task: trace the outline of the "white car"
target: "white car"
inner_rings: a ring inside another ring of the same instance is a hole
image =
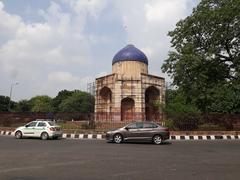
[[[61,127],[57,125],[52,121],[37,120],[35,121],[30,122],[24,126],[18,127],[14,132],[16,138],[19,139],[23,138],[24,137],[38,137],[44,140],[46,140],[50,138],[57,138],[62,137],[62,132],[60,128]]]

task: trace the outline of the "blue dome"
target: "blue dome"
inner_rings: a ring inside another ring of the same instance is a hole
[[[145,54],[134,46],[135,45],[127,45],[127,46],[120,50],[113,58],[112,64],[113,64],[120,61],[138,61],[144,63],[148,65],[148,60]]]

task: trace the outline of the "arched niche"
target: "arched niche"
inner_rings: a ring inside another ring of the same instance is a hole
[[[146,121],[153,121],[158,119],[159,112],[159,108],[157,106],[156,108],[156,103],[159,101],[160,97],[160,92],[156,87],[152,86],[151,86],[147,88],[145,92],[145,111]]]
[[[112,94],[112,93],[111,89],[105,86],[99,91],[99,104],[100,104],[102,108],[102,112],[110,112],[111,110]]]
[[[127,97],[127,98],[122,99],[121,104],[121,121],[133,121],[134,119],[135,103],[135,101],[131,98]]]

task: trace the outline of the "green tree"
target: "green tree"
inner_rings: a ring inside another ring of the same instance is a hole
[[[173,90],[169,89],[167,90],[166,91],[166,104],[163,109],[166,114],[167,112],[167,115],[182,114],[198,114],[199,112],[198,108],[193,104],[187,102],[187,100],[185,96],[184,97],[184,93],[179,90]]]
[[[167,89],[166,92],[166,103],[164,107],[163,108],[163,112],[164,110],[167,119],[165,121],[165,125],[171,129],[174,130],[192,130],[197,129],[199,120],[200,120],[200,112],[197,107],[193,104],[192,103],[188,103],[186,97],[183,92],[179,89],[175,90]]]
[[[235,86],[229,85],[223,85],[219,86],[216,86],[216,87],[212,89],[211,104],[208,108],[210,112],[225,113],[239,113],[240,111],[240,85],[233,85]]]
[[[10,100],[8,96],[0,96],[0,111],[3,112],[7,112],[8,110],[9,100]]]
[[[74,93],[74,91],[62,90],[62,92],[61,90],[55,98],[53,98],[52,103],[53,108],[54,112],[58,112],[59,110],[59,106],[60,104]]]
[[[31,110],[31,105],[29,101],[27,100],[22,100],[18,102],[17,101],[15,111],[20,112],[30,112]]]
[[[77,90],[75,90],[72,95],[67,98],[68,99],[63,100],[61,104],[59,106],[60,111],[63,112],[73,112],[86,113],[90,113],[94,112],[94,97],[91,95],[89,93]]]
[[[194,9],[192,14],[185,19],[178,22],[175,29],[168,33],[172,39],[171,42],[175,50],[170,52],[168,58],[164,63],[162,67],[163,72],[167,72],[173,79],[173,84],[178,87],[186,98],[186,102],[196,104],[201,111],[206,112],[212,110],[213,104],[217,102],[213,97],[221,99],[224,94],[220,95],[221,87],[231,87],[232,89],[236,89],[240,81],[240,0],[202,0],[196,8]]]
[[[53,110],[52,105],[52,98],[48,96],[36,96],[32,98],[29,101],[31,107],[31,111],[34,112],[51,112]]]

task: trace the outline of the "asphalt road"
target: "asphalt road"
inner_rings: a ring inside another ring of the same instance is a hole
[[[239,179],[240,175],[240,140],[196,141],[172,141],[163,145],[155,145],[143,143],[131,143],[119,144],[107,143],[103,140],[50,140],[44,141],[37,139],[29,139],[17,140],[12,137],[0,136],[0,180],[42,180],[47,179],[51,180],[58,179],[64,179],[68,180],[75,179],[81,179],[85,180],[94,179],[101,179],[105,180],[110,179],[119,180],[127,179],[132,180],[151,179],[175,179],[173,180],[188,179],[210,180],[212,179],[223,180]]]

